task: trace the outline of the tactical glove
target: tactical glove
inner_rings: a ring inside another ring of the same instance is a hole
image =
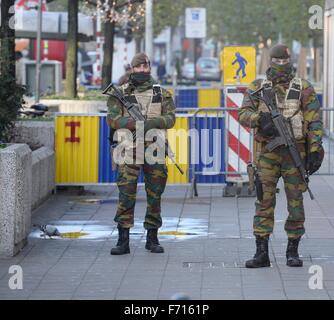
[[[311,152],[308,156],[307,165],[307,169],[309,173],[309,175],[311,175],[317,171],[318,171],[321,166],[322,162],[322,158],[320,153],[318,152]]]
[[[259,124],[259,132],[263,135],[269,137],[275,136],[277,135],[277,131],[273,122],[271,118],[271,114],[266,112],[267,113],[262,112],[260,113]]]
[[[145,119],[144,126],[144,131],[145,133],[150,130],[153,129],[160,129],[160,122],[158,118],[154,118],[146,120]]]

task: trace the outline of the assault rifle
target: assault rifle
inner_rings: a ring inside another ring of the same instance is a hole
[[[292,130],[291,124],[289,121],[289,127],[287,124],[287,120],[283,116],[278,109],[276,102],[276,98],[273,92],[273,88],[268,84],[266,84],[249,96],[253,104],[253,97],[264,102],[268,108],[271,114],[271,118],[278,133],[277,136],[267,143],[266,148],[269,152],[271,152],[280,146],[286,146],[295,165],[299,172],[301,178],[309,193],[311,199],[314,200],[314,196],[309,187],[309,175],[305,168],[302,160],[300,156],[294,136]]]
[[[126,100],[122,92],[112,83],[108,85],[108,86],[102,93],[112,97],[116,98],[127,111],[132,118],[136,121],[144,121],[147,119],[142,114],[139,109],[137,105]],[[174,154],[165,138],[165,137],[160,136],[163,134],[159,133],[159,137],[157,137],[157,143],[159,148],[164,148],[165,152],[165,156],[168,156],[179,171],[184,176],[184,172],[176,162]],[[164,141],[164,145],[160,145],[162,141]],[[110,89],[113,89],[111,93],[110,94]],[[135,135],[134,133],[134,137],[135,139]],[[109,138],[112,139],[112,137]]]

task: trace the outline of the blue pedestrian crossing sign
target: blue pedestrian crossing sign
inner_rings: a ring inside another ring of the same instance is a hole
[[[232,85],[239,84],[249,84],[256,79],[256,50],[254,47],[234,46],[226,47],[222,50],[221,57],[220,56],[222,69],[224,76],[224,84]]]

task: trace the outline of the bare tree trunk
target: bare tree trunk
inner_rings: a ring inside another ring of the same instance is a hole
[[[306,59],[307,55],[307,49],[306,47],[302,47],[300,53],[298,61],[298,65],[297,70],[298,77],[305,79],[307,79],[307,67],[306,63],[307,63]]]
[[[135,40],[136,52],[137,53],[141,51],[141,39],[140,38],[136,38]]]
[[[321,64],[321,48],[315,48],[315,53],[314,66],[315,64],[314,71],[314,78],[316,83],[322,82],[321,81],[321,75],[322,71]]]
[[[114,44],[115,22],[111,22],[107,21],[104,25],[104,53],[102,71],[102,88],[105,88],[112,80],[113,48]]]
[[[264,75],[266,72],[269,67],[270,63],[269,49],[266,46],[262,49],[261,54],[259,67],[258,74]]]
[[[65,95],[70,98],[75,98],[77,95],[77,73],[78,63],[77,59],[78,45],[78,0],[72,0],[68,2],[68,24],[67,47],[66,72]]]
[[[15,0],[1,0],[1,9],[0,32],[0,75],[9,75],[15,79],[15,35],[13,15],[14,15],[14,8]]]
[[[314,48],[314,60],[313,77],[315,82],[317,83],[321,82],[322,69],[321,66],[321,50],[322,46],[321,42],[317,36],[314,36],[313,40]]]

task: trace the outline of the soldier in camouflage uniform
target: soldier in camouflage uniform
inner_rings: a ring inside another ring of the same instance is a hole
[[[275,196],[277,183],[280,177],[283,178],[289,214],[284,227],[288,237],[288,243],[286,253],[287,265],[293,267],[300,267],[303,263],[298,254],[298,247],[300,239],[305,232],[304,225],[305,218],[302,193],[306,191],[306,187],[302,181],[300,175],[289,154],[287,147],[281,146],[270,152],[266,150],[266,143],[277,134],[268,109],[263,102],[250,97],[251,93],[262,87],[265,83],[271,85],[275,93],[278,107],[285,119],[289,119],[296,142],[302,159],[306,162],[305,167],[311,175],[320,168],[323,157],[322,139],[323,127],[320,115],[320,105],[313,87],[308,81],[296,78],[294,69],[291,63],[289,49],[283,45],[276,45],[270,50],[271,65],[266,74],[266,79],[254,81],[245,95],[244,100],[239,112],[239,121],[242,125],[255,129],[255,140],[260,146],[260,150],[257,155],[256,163],[263,189],[263,200],[255,202],[256,210],[253,225],[257,249],[253,259],[246,262],[246,267],[251,268],[265,267],[270,266],[268,251],[268,241],[274,225],[274,211],[276,200]]]
[[[145,158],[142,164],[134,158],[134,163],[130,163],[118,164],[118,175],[117,184],[119,191],[119,203],[114,221],[118,223],[119,238],[116,247],[111,249],[111,255],[117,255],[130,253],[129,242],[129,230],[134,224],[134,211],[136,199],[137,183],[142,166],[145,179],[145,188],[147,195],[147,209],[144,223],[144,227],[147,231],[146,246],[144,247],[154,253],[161,253],[165,251],[159,243],[157,235],[158,231],[162,224],[161,211],[161,196],[165,188],[168,174],[164,155],[162,161],[153,164]],[[131,102],[137,103],[141,112],[147,119],[144,123],[144,131],[145,133],[152,129],[166,130],[173,127],[175,123],[175,107],[172,96],[168,91],[162,88],[155,82],[151,76],[151,71],[150,62],[146,54],[140,53],[135,55],[131,63],[132,71],[128,82],[120,87],[127,100]],[[122,107],[116,98],[110,97],[108,101],[108,113],[107,117],[108,125],[115,130],[126,129],[133,131],[136,129],[136,123]],[[150,143],[145,141],[143,149],[146,151]],[[129,149],[133,148],[134,154],[136,153],[134,144],[130,144]]]

